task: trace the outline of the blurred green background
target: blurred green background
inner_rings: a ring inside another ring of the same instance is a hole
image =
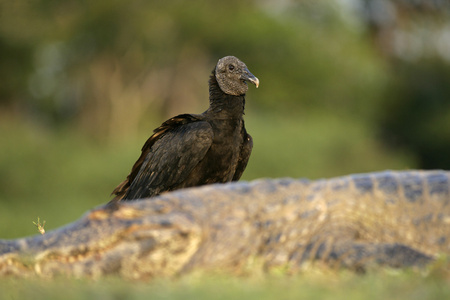
[[[14,238],[38,233],[31,221],[46,220],[47,231],[79,218],[85,211],[110,200],[110,193],[126,176],[140,153],[140,148],[156,126],[169,117],[181,113],[201,113],[208,105],[207,80],[218,59],[226,55],[238,56],[261,81],[260,89],[250,86],[247,96],[246,127],[254,139],[254,150],[243,179],[250,180],[261,177],[307,177],[311,179],[387,169],[432,168],[450,169],[450,33],[449,8],[446,1],[347,0],[181,1],[102,1],[0,0],[0,238]]]

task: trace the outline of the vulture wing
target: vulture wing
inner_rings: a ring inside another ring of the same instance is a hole
[[[146,142],[142,149],[142,154],[133,167],[131,172],[127,179],[118,186],[113,192],[117,196],[111,201],[114,202],[123,199],[137,199],[154,196],[182,182],[203,158],[211,146],[213,138],[213,131],[209,123],[198,118],[192,115],[179,115],[163,123]]]

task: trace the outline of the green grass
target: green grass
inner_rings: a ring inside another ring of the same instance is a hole
[[[405,299],[416,300],[449,299],[450,295],[449,275],[438,268],[432,272],[424,275],[417,272],[407,271],[379,270],[362,276],[346,271],[331,271],[311,269],[295,276],[281,275],[253,275],[245,277],[235,277],[219,275],[194,274],[175,279],[158,279],[148,282],[134,282],[124,281],[117,278],[110,278],[99,280],[84,280],[58,278],[53,280],[37,279],[22,279],[8,278],[0,280],[1,299],[61,299],[62,294],[66,300],[75,299],[199,299],[256,299],[260,300],[269,299],[323,299],[344,300],[362,299],[366,300],[379,299]]]
[[[37,233],[36,227],[31,223],[39,218],[46,221],[46,230],[58,227],[79,218],[84,212],[111,199],[110,194],[115,186],[126,177],[133,162],[134,156],[138,155],[139,148],[126,145],[104,145],[70,130],[58,132],[52,132],[47,129],[32,127],[18,122],[8,123],[10,130],[5,130],[5,123],[1,128],[0,147],[0,238],[13,238]]]
[[[387,169],[406,169],[415,167],[413,157],[405,153],[394,153],[387,150],[375,139],[373,130],[362,120],[346,115],[340,115],[329,112],[316,113],[311,111],[306,114],[294,114],[288,115],[275,112],[271,114],[249,114],[246,118],[246,125],[247,129],[254,139],[254,146],[251,158],[243,179],[252,179],[262,177],[292,177],[296,178],[305,177],[312,179],[345,175],[352,173],[372,172]]]

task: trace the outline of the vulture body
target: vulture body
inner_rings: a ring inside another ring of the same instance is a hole
[[[155,196],[164,192],[189,187],[215,183],[222,183],[239,180],[248,162],[252,149],[252,138],[246,131],[243,120],[245,101],[245,94],[248,89],[247,80],[258,87],[259,81],[248,69],[245,64],[235,57],[229,55],[219,60],[209,79],[209,91],[210,107],[201,114],[184,114],[176,116],[166,121],[159,127],[155,129],[153,134],[143,146],[141,155],[134,165],[126,180],[116,187],[113,193],[115,197],[112,202],[145,198]]]

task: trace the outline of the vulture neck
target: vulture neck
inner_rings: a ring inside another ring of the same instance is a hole
[[[245,95],[236,96],[227,94],[221,90],[213,72],[209,80],[209,92],[210,106],[205,114],[213,114],[215,119],[242,119],[244,114],[245,102]]]

